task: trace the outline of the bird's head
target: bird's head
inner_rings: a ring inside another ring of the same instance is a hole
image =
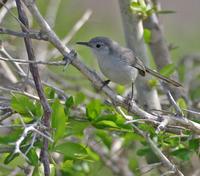
[[[83,45],[91,48],[96,55],[102,55],[109,54],[111,52],[113,44],[113,41],[110,39],[106,37],[96,37],[94,38],[93,38],[87,42],[78,42],[75,44]]]

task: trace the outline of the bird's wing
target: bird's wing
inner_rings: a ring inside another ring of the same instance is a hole
[[[130,49],[126,48],[122,48],[120,54],[121,52],[120,56],[124,62],[128,63],[131,66],[137,68],[140,74],[140,75],[145,76],[146,72],[146,70],[145,66],[141,60],[136,56],[135,56],[134,52]]]
[[[122,48],[121,52],[119,53],[122,53],[120,57],[123,59],[120,59],[127,63],[131,66],[137,68],[140,74],[140,75],[145,76],[146,73],[148,73],[154,76],[171,84],[177,87],[181,87],[182,85],[178,82],[172,79],[166,77],[162,75],[157,72],[150,69],[146,67],[140,59],[136,56],[132,50],[126,48]]]

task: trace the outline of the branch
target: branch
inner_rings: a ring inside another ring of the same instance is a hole
[[[164,32],[158,17],[154,12],[148,19],[144,21],[144,27],[150,30],[151,32],[151,40],[149,43],[150,49],[153,56],[158,70],[162,69],[165,66],[173,62],[171,60],[170,54],[167,43],[165,39]],[[173,98],[174,96],[176,100],[180,97],[182,96],[185,97],[184,94],[183,90],[180,89],[180,88],[169,86],[164,85],[165,88],[171,92],[172,92]],[[150,1],[151,0],[146,0],[146,1],[148,5],[152,5]],[[174,79],[177,79],[177,73],[173,74]],[[157,4],[153,4],[157,6],[159,5]]]
[[[4,0],[0,0],[0,10],[1,8],[0,15],[0,24],[1,24],[6,15],[9,11],[11,9],[15,7],[16,6],[14,1],[12,0],[8,1]],[[5,6],[6,3],[6,8]]]
[[[6,34],[15,36],[20,37],[24,37],[22,38],[27,37],[29,37],[33,39],[40,40],[48,41],[48,39],[46,35],[41,32],[32,32],[34,31],[26,32],[19,32],[4,28],[0,28],[0,34]]]
[[[49,130],[50,126],[50,122],[49,122],[51,114],[51,110],[47,100],[44,93],[42,86],[38,69],[36,65],[34,64],[30,64],[29,66],[33,77],[38,95],[40,99],[44,112],[43,122],[46,127],[47,127],[47,131]],[[45,137],[43,140],[43,146],[41,150],[40,157],[41,155],[41,160],[43,163],[45,176],[49,176],[50,174],[50,166],[48,154],[48,141]],[[18,11],[19,19],[23,25],[21,25],[22,31],[25,32],[29,29],[28,19],[22,7],[21,0],[16,0],[17,9]],[[25,44],[28,56],[28,59],[32,61],[35,61],[35,57],[31,40],[30,38],[26,36],[24,39]],[[24,27],[25,25],[25,29]]]
[[[51,65],[55,65],[57,66],[62,65],[66,65],[66,62],[64,61],[39,61],[27,60],[13,59],[5,58],[0,56],[0,60],[6,61],[9,62],[13,62],[11,63],[15,62],[23,64],[36,64]]]
[[[145,64],[147,67],[149,64],[149,59],[147,55],[147,52],[143,36],[143,28],[142,21],[137,14],[133,14],[130,10],[130,1],[128,0],[118,0],[119,5],[121,13],[122,20],[124,31],[127,47],[133,50],[137,57],[139,57]],[[148,83],[149,78],[150,80],[150,75],[143,77],[139,75],[136,82],[137,93],[139,98],[138,97],[139,104],[143,106],[143,107],[147,106],[148,109],[161,109],[161,107],[158,95],[156,89],[150,87]]]

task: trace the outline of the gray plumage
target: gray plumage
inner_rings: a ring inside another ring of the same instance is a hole
[[[97,59],[100,69],[105,76],[112,81],[117,83],[120,84],[127,84],[134,83],[138,75],[138,73],[143,76],[145,76],[147,72],[173,85],[178,87],[182,85],[181,84],[173,80],[163,76],[156,72],[146,67],[143,63],[134,53],[131,49],[125,48],[120,46],[117,42],[110,39],[106,37],[94,37],[96,38],[92,38],[89,42],[77,42],[77,44],[84,45],[90,47],[97,58]]]

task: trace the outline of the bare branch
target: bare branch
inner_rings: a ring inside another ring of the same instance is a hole
[[[44,124],[47,128],[47,133],[50,127],[50,123],[51,109],[45,96],[40,78],[39,72],[37,66],[34,64],[30,64],[29,66],[35,83],[36,89],[38,94],[44,111],[44,115],[43,120]],[[44,172],[45,176],[49,176],[50,174],[50,170],[48,152],[48,141],[45,137],[43,140],[43,146],[41,152],[41,160],[43,163],[44,168]],[[21,0],[16,0],[16,3],[18,11],[19,19],[23,25],[21,25],[22,31],[25,32],[29,29],[28,19],[22,7]],[[28,59],[32,61],[35,61],[35,57],[31,40],[29,37],[24,37],[24,40],[28,56]],[[24,25],[27,28],[25,29],[24,30]]]
[[[1,26],[0,30],[0,34],[6,34],[15,36],[20,37],[29,37],[33,39],[39,40],[43,40],[48,41],[47,35],[46,37],[42,32],[32,32],[34,31],[26,32],[19,32],[8,29],[2,28]]]
[[[37,64],[50,65],[54,65],[58,66],[61,65],[59,66],[66,65],[66,62],[64,61],[37,61],[27,60],[13,59],[6,58],[0,57],[0,60],[11,62],[15,62],[23,64]]]
[[[15,7],[16,7],[15,2],[12,0],[8,1],[5,3],[5,0],[0,0],[0,5],[1,7],[5,5],[4,4],[6,4],[6,7],[1,8],[0,15],[0,24],[1,24],[4,18],[9,11],[11,9]]]
[[[172,62],[171,60],[170,53],[168,48],[168,44],[167,44],[164,36],[164,32],[158,17],[157,14],[154,13],[144,21],[144,27],[150,30],[151,32],[151,40],[149,43],[149,45],[157,67],[158,69],[159,70]],[[163,84],[166,89],[171,91],[174,98],[177,99],[182,96],[184,97],[184,93],[182,89],[170,86],[166,86]],[[150,0],[146,0],[146,1],[148,5],[152,5]],[[175,74],[173,75],[174,79],[177,79],[177,74]],[[161,4],[154,4],[158,6],[159,9]]]
[[[149,64],[149,59],[147,55],[147,52],[146,47],[144,41],[143,34],[144,30],[143,29],[142,20],[137,14],[133,14],[130,10],[130,1],[128,0],[118,0],[119,6],[120,8],[125,37],[128,48],[132,49],[136,55],[138,57],[144,62],[147,67]],[[150,75],[143,77],[139,75],[136,82],[137,93],[139,98],[138,99],[140,105],[149,109],[161,109],[161,107],[158,95],[156,89],[150,87],[148,83],[149,78],[150,80]]]
[[[32,99],[34,99],[38,101],[39,101],[39,97],[33,95],[28,93],[28,92],[21,91],[19,90],[11,89],[3,87],[0,86],[0,91],[9,92],[7,93],[13,94],[14,93],[24,95]]]

